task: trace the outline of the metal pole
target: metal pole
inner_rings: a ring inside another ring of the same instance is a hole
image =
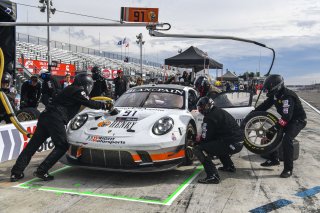
[[[48,24],[47,29],[47,43],[48,53],[47,51],[48,59],[48,71],[51,72],[51,62],[50,47],[50,27]],[[51,0],[47,0],[46,2],[47,6],[47,23],[51,22],[50,21],[50,3],[49,1]]]
[[[142,34],[140,33],[141,36],[139,40],[140,48],[140,67],[141,77],[143,77],[142,68]]]

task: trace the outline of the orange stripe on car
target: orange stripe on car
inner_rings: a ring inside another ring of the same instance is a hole
[[[180,151],[176,153],[172,152],[163,153],[159,154],[152,154],[151,157],[152,161],[159,161],[170,160],[183,157],[185,156],[185,150],[180,150]]]
[[[139,155],[137,154],[132,154],[132,157],[135,162],[141,162],[142,161]]]

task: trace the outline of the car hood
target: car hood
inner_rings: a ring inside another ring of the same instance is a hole
[[[155,122],[159,119],[166,116],[172,117],[176,117],[179,111],[183,111],[178,109],[170,109],[148,108],[128,108],[118,107],[119,113],[116,115],[111,116],[109,113],[103,112],[99,110],[87,110],[81,113],[88,113],[89,117],[85,125],[78,130],[71,132],[79,132],[73,136],[78,137],[87,138],[93,135],[99,136],[122,137],[131,137],[136,134],[143,132],[150,132]],[[79,134],[81,131],[81,137]]]

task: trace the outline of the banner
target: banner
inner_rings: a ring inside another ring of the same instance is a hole
[[[117,70],[113,70],[106,69],[102,70],[103,77],[107,79],[113,79],[117,77]]]
[[[19,60],[18,58],[19,63],[23,64],[24,67],[28,69],[34,74],[38,74],[41,69],[45,69],[48,70],[48,62],[46,61],[35,60],[27,59],[22,60],[20,57]],[[76,70],[75,65],[69,64],[59,63],[58,62],[57,67],[51,67],[52,75],[60,76],[64,76],[68,73],[72,75],[70,76],[74,76]]]
[[[6,125],[1,125],[0,128],[0,162],[3,162],[9,160],[16,159],[19,155],[23,149],[28,143],[30,139],[19,132],[13,124],[8,124]],[[34,132],[36,128],[37,120],[33,121],[29,121],[21,123],[24,128],[29,132]],[[50,138],[48,140],[41,145],[37,152],[47,151],[45,150],[53,149],[54,145]]]

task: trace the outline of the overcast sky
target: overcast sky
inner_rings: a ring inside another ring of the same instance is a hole
[[[124,6],[129,7],[159,7],[159,21],[171,23],[172,27],[168,33],[223,35],[240,37],[255,40],[275,49],[276,53],[276,59],[272,72],[283,75],[287,84],[303,84],[320,83],[320,0],[314,0],[192,0],[59,0],[53,0],[53,5],[57,10],[73,12],[115,20],[120,20],[120,8]],[[163,63],[165,58],[176,55],[179,49],[186,50],[191,44],[210,54],[208,55],[224,65],[224,73],[226,68],[239,74],[249,71],[266,73],[272,58],[271,51],[252,44],[223,40],[203,40],[167,38],[151,38],[145,28],[134,28],[70,27],[54,27],[52,31],[52,39],[68,43],[70,38],[70,43],[92,48],[99,49],[99,42],[101,50],[116,52],[120,52],[121,48],[115,44],[126,37],[130,44],[129,49],[129,55],[138,58],[139,52],[138,46],[135,41],[137,34],[142,33],[145,41],[144,50],[145,59],[156,62]],[[46,21],[46,15],[39,12],[39,9],[18,5],[18,21]],[[103,22],[101,20],[62,13],[57,11],[52,17],[50,21],[55,22]],[[42,37],[46,37],[46,27],[18,27],[16,31]],[[14,2],[39,6],[38,0],[15,0]],[[215,72],[211,73],[215,76]]]

